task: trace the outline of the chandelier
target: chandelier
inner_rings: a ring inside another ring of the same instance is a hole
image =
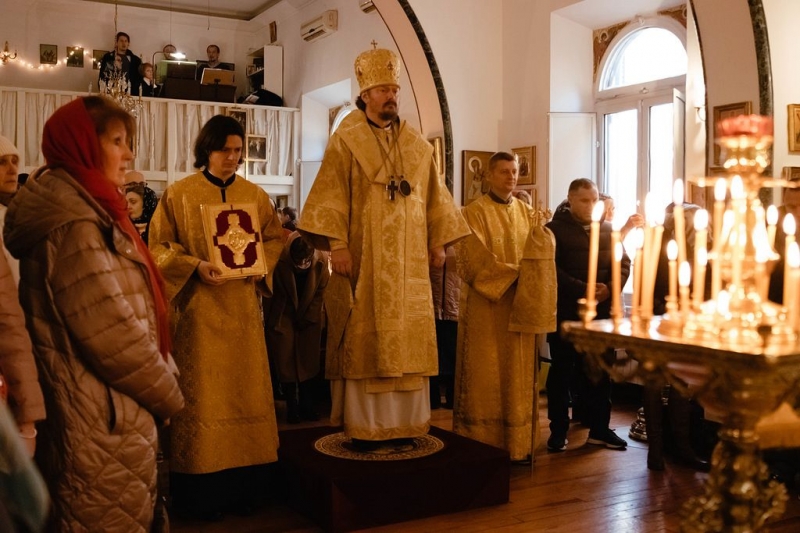
[[[13,60],[18,56],[16,51],[12,54],[10,51],[8,41],[5,41],[4,47],[2,51],[0,51],[0,61],[4,64],[11,60]]]
[[[101,80],[99,83],[100,94],[113,100],[134,117],[138,118],[140,111],[143,106],[140,93],[138,99],[131,95],[131,84],[124,72],[113,72],[105,81]]]

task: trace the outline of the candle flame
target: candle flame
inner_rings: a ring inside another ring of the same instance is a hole
[[[800,246],[795,242],[791,243],[787,252],[787,261],[788,265],[792,268],[800,268]]]
[[[599,201],[595,205],[592,211],[592,215],[591,216],[592,222],[599,222],[602,216],[605,211],[605,206],[604,202]]]
[[[676,261],[678,254],[678,248],[677,244],[675,240],[670,240],[667,246],[667,256],[669,261]]]
[[[679,285],[682,287],[688,287],[691,281],[691,268],[688,262],[685,261],[680,264],[678,278],[679,276]]]
[[[708,250],[705,248],[701,248],[697,250],[697,261],[699,265],[704,267],[707,265],[708,261]]]
[[[796,229],[796,222],[792,214],[786,214],[782,223],[784,234],[789,235],[795,235]]]
[[[768,224],[772,226],[776,226],[779,216],[778,208],[774,205],[770,205],[767,209],[766,214],[766,219]]]
[[[684,185],[682,179],[678,179],[674,182],[673,189],[673,203],[676,205],[682,205],[684,202]]]
[[[614,252],[615,261],[619,262],[622,260],[623,254],[623,247],[622,243],[618,242],[617,241]]]
[[[706,230],[708,226],[708,222],[709,218],[708,212],[704,209],[700,209],[695,213],[694,218],[694,225],[695,231],[699,231]]]
[[[726,182],[724,178],[719,178],[716,182],[714,188],[714,197],[716,201],[724,201],[726,196],[727,189]]]

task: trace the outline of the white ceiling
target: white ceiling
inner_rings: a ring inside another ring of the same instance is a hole
[[[251,20],[260,14],[283,0],[155,0],[85,0],[83,1],[160,10],[196,14],[225,18],[244,20]],[[286,0],[298,8],[311,0]]]
[[[686,0],[582,0],[554,12],[557,14],[593,30],[607,27],[620,22],[634,18],[636,15],[647,16],[653,15],[659,11],[677,6],[686,4]]]

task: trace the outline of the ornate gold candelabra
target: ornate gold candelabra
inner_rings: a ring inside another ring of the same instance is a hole
[[[100,81],[99,86],[101,95],[108,97],[115,101],[125,110],[137,119],[142,108],[141,94],[138,98],[131,95],[132,88],[131,84],[126,75],[122,72],[115,72],[105,81]]]
[[[767,300],[769,276],[780,256],[773,250],[774,222],[767,222],[758,194],[760,188],[790,184],[761,174],[769,163],[768,153],[772,142],[772,120],[766,117],[750,116],[724,120],[718,132],[728,175],[717,179],[701,178],[692,180],[701,186],[716,186],[713,248],[707,253],[712,266],[711,298],[670,298],[667,315],[652,319],[644,309],[634,310],[634,320],[568,322],[561,330],[587,357],[594,370],[603,369],[616,376],[618,372],[602,358],[608,347],[625,348],[628,354],[639,361],[639,372],[656,386],[666,381],[686,395],[693,396],[722,422],[704,494],[684,504],[682,530],[689,533],[726,531],[741,533],[759,531],[768,519],[783,513],[787,497],[785,487],[770,478],[760,455],[756,425],[762,417],[774,411],[782,402],[795,400],[800,390],[800,353],[798,316],[790,304],[782,307]],[[800,287],[800,263],[790,260],[785,281],[793,298]],[[787,255],[797,255],[793,236],[787,236]],[[688,293],[687,281],[680,284]]]

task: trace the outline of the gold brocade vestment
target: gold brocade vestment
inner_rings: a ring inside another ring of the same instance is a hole
[[[362,381],[366,395],[425,389],[426,377],[437,374],[437,352],[431,287],[429,277],[429,249],[455,242],[470,232],[432,162],[432,147],[420,134],[404,123],[399,124],[397,144],[402,164],[387,165],[376,136],[385,134],[367,123],[365,113],[358,111],[348,115],[331,138],[320,169],[303,210],[298,229],[312,239],[317,249],[328,249],[330,242],[345,242],[352,256],[354,274],[351,280],[333,272],[325,294],[325,303],[329,318],[326,360],[326,377],[331,380]],[[397,419],[387,427],[378,427],[368,421],[348,422],[346,404],[344,425],[347,436],[375,440],[421,435],[428,430],[429,406],[426,401],[425,415],[401,422],[403,409],[396,409]],[[394,174],[402,170],[404,178],[412,188],[409,196],[396,192],[393,201],[386,188]]]
[[[219,286],[203,284],[195,271],[198,264],[209,259],[200,206],[222,202],[221,189],[198,172],[175,183],[166,190],[151,220],[149,245],[151,252],[165,280],[170,306],[175,360],[180,372],[179,383],[186,399],[186,407],[171,421],[171,470],[182,473],[200,474],[276,461],[278,444],[276,419],[259,300],[253,283],[244,279],[232,279]],[[271,275],[283,247],[281,226],[267,194],[259,187],[237,176],[234,182],[226,188],[226,203],[257,203],[265,260],[268,270],[266,281],[271,288]]]
[[[553,235],[545,227],[531,225],[532,208],[514,198],[510,204],[496,203],[487,193],[462,210],[473,232],[471,236],[456,245],[458,271],[463,280],[455,381],[454,432],[508,450],[512,460],[523,460],[533,451],[532,432],[537,426],[538,410],[533,408],[536,389],[534,377],[536,334],[555,330],[556,282]]]

